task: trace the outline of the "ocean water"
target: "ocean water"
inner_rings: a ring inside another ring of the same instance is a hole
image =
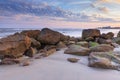
[[[36,28],[4,28],[0,28],[0,38],[5,37],[12,34],[17,33],[15,32],[20,32],[24,30],[36,30]],[[52,29],[56,31],[57,31],[66,35],[77,37],[81,37],[82,33],[82,30],[84,29]],[[100,29],[101,33],[105,33],[112,32],[115,34],[116,37],[117,34],[120,30],[120,29]],[[42,30],[38,28],[37,28],[38,30]]]

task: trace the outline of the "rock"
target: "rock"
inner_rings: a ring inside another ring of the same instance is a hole
[[[99,37],[100,35],[100,30],[94,29],[84,29],[82,33],[82,38],[85,39],[92,37],[91,38]]]
[[[39,49],[41,47],[41,43],[33,38],[31,38],[31,47]]]
[[[45,54],[42,56],[46,57],[54,53],[55,51],[56,53],[56,49],[54,48],[46,51],[45,50]]]
[[[106,35],[104,32],[101,36],[101,38],[106,39],[112,39],[114,37],[114,33],[110,32],[109,31]]]
[[[60,33],[59,32],[60,36],[60,41],[66,41],[70,40],[70,36],[66,36]]]
[[[38,52],[40,53],[36,54],[35,54],[33,58],[35,59],[39,59],[43,57],[44,57],[45,53]]]
[[[90,42],[88,41],[92,41],[96,40],[92,37],[89,37],[84,40]]]
[[[116,37],[113,39],[113,43],[114,42],[120,45],[120,37]]]
[[[117,35],[117,37],[120,37],[120,30]]]
[[[114,33],[112,32],[108,32],[107,35],[108,39],[112,39],[114,37]]]
[[[20,66],[29,66],[30,64],[30,60],[28,59],[21,61]]]
[[[99,45],[99,43],[95,42],[89,42],[89,47],[94,47]]]
[[[113,51],[114,47],[106,44],[102,44],[94,47],[90,47],[92,53],[93,52],[106,52]]]
[[[70,62],[74,63],[78,62],[79,59],[75,58],[68,58],[67,60]]]
[[[10,65],[20,63],[19,60],[10,58],[3,58],[5,59],[1,60],[0,64],[3,65]]]
[[[55,51],[56,53],[56,46],[51,45],[47,45],[44,49],[42,53],[45,53],[41,56],[46,57],[54,53]]]
[[[78,38],[72,37],[71,36],[69,40],[72,41],[78,42]]]
[[[80,41],[82,42],[77,42],[76,45],[80,45],[80,46],[88,48],[89,45],[88,42],[84,41]]]
[[[67,45],[71,45],[77,43],[74,41],[68,41]]]
[[[24,55],[28,56],[29,57],[33,57],[37,52],[38,51],[34,48],[30,47],[25,53]]]
[[[3,55],[5,57],[13,57],[16,58],[14,57],[19,57],[23,55],[26,50],[29,49],[30,45],[31,47],[31,42],[30,38],[24,35],[18,34],[14,34],[16,35],[12,35],[5,38],[0,39],[0,55]]]
[[[67,54],[77,55],[81,56],[85,56],[89,55],[90,49],[89,48],[85,48],[77,45],[73,45],[69,46],[69,48],[67,50],[66,49],[64,53]]]
[[[111,43],[111,44],[114,48],[118,48],[120,45],[116,43]]]
[[[22,31],[21,34],[26,35],[31,38],[37,39],[40,34],[40,30],[24,30],[26,31]]]
[[[111,39],[107,39],[99,38],[98,41],[98,43],[103,44],[111,44],[112,42],[112,40]]]
[[[92,67],[100,68],[109,69],[114,69],[118,70],[119,66],[118,61],[120,64],[120,58],[119,58],[110,52],[92,52],[89,56],[89,66]],[[113,65],[113,63],[114,63],[114,64]]]
[[[47,28],[45,28],[41,30],[41,34],[39,36],[37,40],[41,42],[43,44],[57,44],[61,39],[61,34],[58,32],[51,30]]]
[[[57,46],[57,49],[66,48],[67,47],[63,42],[59,42],[56,46]]]

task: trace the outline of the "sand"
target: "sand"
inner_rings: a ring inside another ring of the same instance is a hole
[[[14,65],[0,66],[0,80],[120,80],[120,72],[115,70],[101,69],[92,68],[87,66],[88,62],[87,57],[82,57],[76,56],[65,54],[63,54],[64,50],[64,49],[60,51],[59,51],[48,57],[36,60],[34,60],[30,66],[22,67],[18,65]],[[71,63],[67,61],[67,58],[69,58],[72,57],[80,59],[80,61],[76,63]]]

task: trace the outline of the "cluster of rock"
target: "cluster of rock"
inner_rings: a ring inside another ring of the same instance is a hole
[[[114,52],[114,48],[118,47],[120,44],[120,31],[117,36],[118,37],[114,37],[114,33],[110,32],[105,34],[106,33],[101,34],[100,31],[101,30],[93,29],[85,29],[84,31],[83,29],[82,36],[82,40],[81,38],[79,42],[75,42],[74,44],[69,45],[67,51],[66,49],[64,53],[67,54],[69,54],[83,56],[88,56],[88,60],[89,62],[88,66],[93,67],[108,69],[114,69],[119,70],[120,58],[120,52]]]
[[[54,53],[55,51],[60,49],[66,47],[67,44],[69,44],[68,41],[70,38],[69,36],[66,36],[58,32],[51,30],[47,28],[45,28],[40,31],[41,30],[29,30],[23,31],[19,33],[15,33],[14,35],[11,35],[7,37],[0,39],[0,64],[12,64],[24,62],[25,63],[24,65],[28,64],[28,60],[30,56],[31,57],[37,59],[43,57],[49,56],[49,55]],[[22,60],[24,59],[20,57],[24,57],[22,56],[28,56],[28,58],[25,57],[25,60]]]
[[[87,64],[91,67],[96,67],[108,69],[119,69],[120,59],[120,52],[115,52],[113,51],[116,46],[117,48],[120,44],[120,31],[117,36],[118,37],[114,37],[114,34],[111,32],[105,34],[105,33],[102,34],[101,35],[100,30],[94,29],[87,29],[83,30],[82,34],[82,38],[76,38],[64,35],[60,33],[47,28],[45,28],[40,31],[41,30],[29,30],[23,31],[19,33],[16,33],[7,37],[0,39],[0,64],[14,64],[19,63],[19,64],[24,66],[28,66],[32,60],[33,59],[38,59],[44,57],[46,57],[52,54],[56,51],[61,49],[62,48],[67,48],[64,53],[67,54],[77,55],[82,56],[88,56],[89,64]],[[68,58],[67,60],[74,63],[78,61],[78,59],[74,58]],[[23,57],[23,56],[27,56],[28,57]]]

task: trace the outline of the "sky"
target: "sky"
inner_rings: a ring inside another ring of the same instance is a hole
[[[119,27],[120,25],[120,0],[0,0],[0,28],[7,27],[11,27],[16,28],[14,27],[23,28],[40,28],[44,27],[57,28],[91,28],[108,26]]]

